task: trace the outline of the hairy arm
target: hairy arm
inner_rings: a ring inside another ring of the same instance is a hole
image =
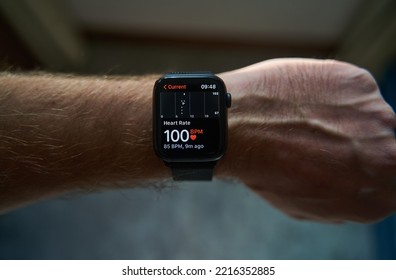
[[[225,157],[219,161],[214,174],[220,177],[232,177],[240,180],[285,213],[297,218],[330,221],[350,220],[368,222],[384,217],[396,210],[395,172],[396,168],[396,145],[393,130],[396,123],[394,113],[381,97],[375,81],[366,71],[349,64],[333,61],[293,59],[268,60],[242,69],[220,74],[233,96],[233,105],[229,112],[229,144]],[[170,178],[170,172],[153,152],[151,125],[152,86],[157,77],[106,78],[102,77],[93,78],[40,75],[16,75],[2,74],[0,81],[0,211],[36,200],[85,187],[108,187],[120,182],[131,186]]]
[[[42,75],[23,75],[1,74],[0,79],[0,211],[15,207],[25,203],[81,188],[97,188],[127,182],[131,186],[145,179],[154,180],[169,177],[168,171],[153,153],[151,141],[151,106],[152,86],[156,77],[125,78],[85,77]]]

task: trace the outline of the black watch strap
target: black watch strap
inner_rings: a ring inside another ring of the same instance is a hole
[[[194,77],[201,75],[205,76],[210,75],[214,75],[213,72],[209,71],[196,71],[194,72],[172,72],[168,73],[163,76],[165,78],[174,78],[172,77],[178,78],[183,77],[187,78],[191,76],[195,76]]]
[[[214,166],[216,165],[216,161],[211,162],[196,162],[190,163],[180,162],[166,163],[166,165],[170,167],[172,171],[172,176],[175,181],[208,181],[212,180]]]

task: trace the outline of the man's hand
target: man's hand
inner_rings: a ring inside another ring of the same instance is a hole
[[[267,61],[221,75],[233,97],[233,106],[229,113],[229,143],[226,155],[219,163],[218,170],[220,175],[238,178],[248,186],[275,206],[291,216],[302,219],[310,219],[329,222],[340,222],[346,220],[362,222],[372,222],[392,213],[396,210],[396,143],[394,133],[396,122],[395,114],[390,107],[382,98],[374,79],[367,71],[343,62],[299,59],[279,59]]]

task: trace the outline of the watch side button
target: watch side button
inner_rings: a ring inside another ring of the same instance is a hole
[[[230,108],[231,106],[232,100],[231,95],[232,94],[228,93],[226,95],[226,104],[227,108]]]

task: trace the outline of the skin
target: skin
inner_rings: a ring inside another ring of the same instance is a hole
[[[279,59],[267,61],[220,75],[233,95],[233,103],[229,113],[229,139],[228,150],[215,169],[215,175],[220,178],[233,178],[242,182],[282,211],[295,218],[331,222],[351,221],[373,222],[394,212],[396,208],[396,144],[393,132],[396,122],[394,113],[382,98],[374,80],[368,72],[353,65],[335,61],[296,59]],[[151,114],[152,87],[158,76],[129,77],[122,78],[39,75],[14,75],[3,73],[0,78],[0,211],[6,211],[42,199],[81,189],[94,190],[106,188],[145,186],[170,182],[170,171],[155,155],[152,147]]]
[[[326,222],[341,222],[347,220],[367,223],[376,221],[396,210],[396,143],[393,131],[396,124],[395,115],[390,107],[383,99],[373,77],[365,70],[344,62],[300,59],[278,59],[260,63],[221,75],[233,94],[234,105],[230,112],[229,129],[229,149],[225,158],[219,165],[221,172],[238,178],[262,197],[287,214],[298,219],[307,219]]]

